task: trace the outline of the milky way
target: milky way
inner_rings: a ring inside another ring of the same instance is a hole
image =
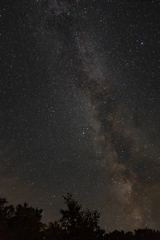
[[[29,204],[44,208],[44,221],[55,221],[59,216],[58,212],[63,203],[61,196],[71,191],[75,198],[85,207],[98,210],[101,214],[100,225],[108,231],[116,229],[132,230],[141,227],[160,228],[160,136],[160,132],[158,52],[158,2],[154,1],[145,5],[138,3],[125,3],[125,1],[106,2],[92,1],[46,1],[42,0],[24,4],[12,4],[4,6],[2,17],[16,20],[15,26],[4,25],[4,32],[7,36],[8,45],[2,46],[5,52],[2,113],[2,157],[1,170],[2,174],[1,187],[1,194],[14,204],[28,200]],[[18,11],[17,17],[14,11]]]

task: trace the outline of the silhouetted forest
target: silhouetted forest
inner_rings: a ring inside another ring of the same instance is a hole
[[[135,230],[134,233],[130,232],[119,231],[115,230],[115,231],[109,233],[105,233],[105,231],[98,226],[99,222],[100,214],[96,210],[92,211],[88,210],[82,211],[82,206],[78,204],[78,202],[74,200],[71,194],[67,194],[67,196],[64,196],[64,201],[67,206],[66,210],[61,209],[60,212],[62,216],[59,220],[52,223],[50,221],[48,225],[41,222],[42,214],[43,209],[38,209],[33,207],[29,207],[27,203],[23,205],[20,204],[15,207],[12,205],[7,205],[8,201],[4,198],[0,198],[0,240],[120,240],[118,239],[125,240],[135,239],[142,240],[160,240],[160,232],[155,230],[149,229],[148,228]]]

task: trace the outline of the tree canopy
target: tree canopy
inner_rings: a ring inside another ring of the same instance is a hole
[[[86,210],[82,210],[82,206],[78,202],[74,200],[72,194],[68,194],[65,196],[63,196],[67,209],[60,209],[61,218],[53,223],[51,221],[48,225],[41,222],[42,214],[42,209],[38,209],[33,207],[29,207],[27,203],[20,204],[15,207],[12,205],[5,205],[9,202],[4,198],[0,198],[0,240],[130,240],[134,239],[141,240],[160,240],[160,232],[158,231],[146,228],[147,229],[138,229],[133,232],[135,233],[129,232],[125,233],[122,229],[121,231],[116,230],[107,234],[103,229],[100,228],[99,223],[100,213],[97,212],[97,210],[92,211],[88,209]]]

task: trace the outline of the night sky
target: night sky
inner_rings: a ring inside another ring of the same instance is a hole
[[[159,49],[160,37],[160,1],[149,1],[65,0],[25,0],[21,1],[13,0],[4,0],[2,4],[0,16],[2,24],[1,39],[1,49],[0,112],[0,141],[1,145],[0,178],[0,197],[6,197],[10,204],[23,204],[26,200],[29,205],[43,209],[43,223],[60,219],[59,209],[64,207],[62,196],[69,192],[85,208],[96,210],[101,213],[100,226],[108,232],[117,229],[126,231],[144,227],[160,229],[160,73],[160,53]]]

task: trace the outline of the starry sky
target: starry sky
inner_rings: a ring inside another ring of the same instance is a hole
[[[0,15],[2,21],[1,42],[1,52],[0,109],[0,197],[6,197],[10,204],[22,204],[26,201],[32,206],[43,209],[43,223],[60,219],[59,209],[64,207],[62,196],[69,192],[85,208],[96,210],[101,213],[100,226],[108,232],[117,229],[126,231],[146,227],[160,229],[160,79],[159,72],[160,68],[159,41],[160,32],[159,15],[160,1],[84,0],[4,0],[2,4]]]

